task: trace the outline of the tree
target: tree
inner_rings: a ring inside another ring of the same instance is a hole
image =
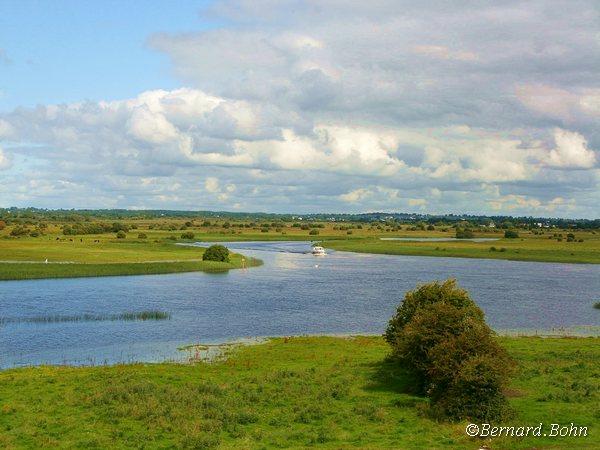
[[[458,239],[472,239],[474,236],[472,230],[468,229],[463,229],[457,228],[455,237]]]
[[[116,237],[119,239],[125,239],[126,237],[126,233],[123,231],[119,231],[116,233]]]
[[[513,366],[512,361],[506,352],[494,339],[494,333],[485,322],[483,312],[475,303],[466,290],[457,288],[455,279],[418,286],[416,290],[407,292],[395,315],[390,321],[385,335],[386,341],[392,346],[392,358],[408,369],[414,374],[421,392],[430,398],[431,413],[454,420],[496,420],[505,417],[509,413],[508,403],[503,394],[503,389],[508,382]]]
[[[229,256],[229,251],[224,245],[216,244],[209,247],[204,253],[202,257],[203,261],[217,261],[228,262],[230,261]]]
[[[193,232],[185,232],[181,234],[181,238],[184,239],[194,239],[195,236]]]
[[[508,229],[510,230],[506,230],[504,236],[506,238],[519,238],[519,235],[517,231]]]

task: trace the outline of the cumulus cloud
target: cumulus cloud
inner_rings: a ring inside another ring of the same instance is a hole
[[[595,152],[587,148],[587,141],[581,134],[560,129],[554,130],[554,138],[556,146],[549,154],[547,162],[550,167],[563,168],[584,169],[593,167],[596,162]]]

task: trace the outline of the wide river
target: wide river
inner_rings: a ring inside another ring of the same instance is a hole
[[[460,286],[468,289],[485,312],[489,324],[496,329],[538,330],[565,327],[594,330],[596,334],[600,323],[600,310],[594,309],[593,304],[600,300],[600,265],[583,265],[433,257],[393,256],[332,252],[323,257],[311,256],[308,242],[256,242],[252,243],[227,243],[227,247],[264,260],[263,266],[246,270],[234,270],[221,274],[193,273],[161,275],[0,282],[0,318],[6,321],[0,325],[0,368],[42,364],[107,364],[137,361],[161,361],[186,356],[176,347],[198,343],[217,343],[244,337],[312,334],[361,333],[382,333],[406,291],[421,283],[456,277]],[[171,320],[153,321],[112,321],[40,323],[14,323],[25,318],[44,316],[111,315],[146,310],[161,310],[171,314]]]

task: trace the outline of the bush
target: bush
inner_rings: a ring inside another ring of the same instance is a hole
[[[126,237],[126,233],[123,231],[119,231],[116,233],[116,237],[119,239],[125,239]]]
[[[310,235],[319,235],[319,230],[314,229],[310,231],[309,234]]]
[[[453,420],[471,420],[490,421],[505,418],[509,412],[508,403],[503,394],[514,365],[504,349],[500,347],[494,339],[494,333],[485,322],[483,312],[474,302],[466,290],[457,288],[455,280],[448,280],[443,283],[437,282],[420,286],[414,291],[407,292],[403,302],[398,308],[396,314],[390,321],[385,335],[386,341],[392,346],[392,357],[414,374],[421,392],[430,398],[430,410],[434,415]]]
[[[519,238],[519,235],[517,231],[513,230],[506,230],[504,234],[504,238],[511,238],[509,239]]]
[[[147,235],[144,233],[139,233],[138,235],[138,239],[147,239]]]
[[[209,247],[204,253],[202,257],[203,261],[217,261],[228,262],[230,261],[229,256],[229,251],[224,245],[216,244]]]
[[[195,236],[193,232],[184,232],[186,233],[182,233],[181,236],[182,239],[194,239]]]
[[[472,239],[474,236],[472,230],[468,229],[458,229],[457,228],[455,237],[458,239]]]

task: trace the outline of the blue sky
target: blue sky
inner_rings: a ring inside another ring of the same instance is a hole
[[[206,6],[207,1],[177,1],[175,9],[173,1],[117,1],[113,0],[93,1],[55,1],[5,0],[0,7],[0,46],[3,50],[0,74],[0,111],[8,112],[19,106],[35,106],[39,104],[68,103],[89,100],[95,101],[128,98],[148,89],[171,89],[181,86],[181,82],[174,77],[166,56],[150,49],[146,44],[148,37],[157,32],[201,31],[215,26],[214,22],[200,16],[200,10]]]
[[[287,0],[151,1],[6,1],[0,5],[0,207],[205,209],[307,213],[384,211],[527,215],[595,218],[600,216],[600,5],[594,0],[429,1]]]

